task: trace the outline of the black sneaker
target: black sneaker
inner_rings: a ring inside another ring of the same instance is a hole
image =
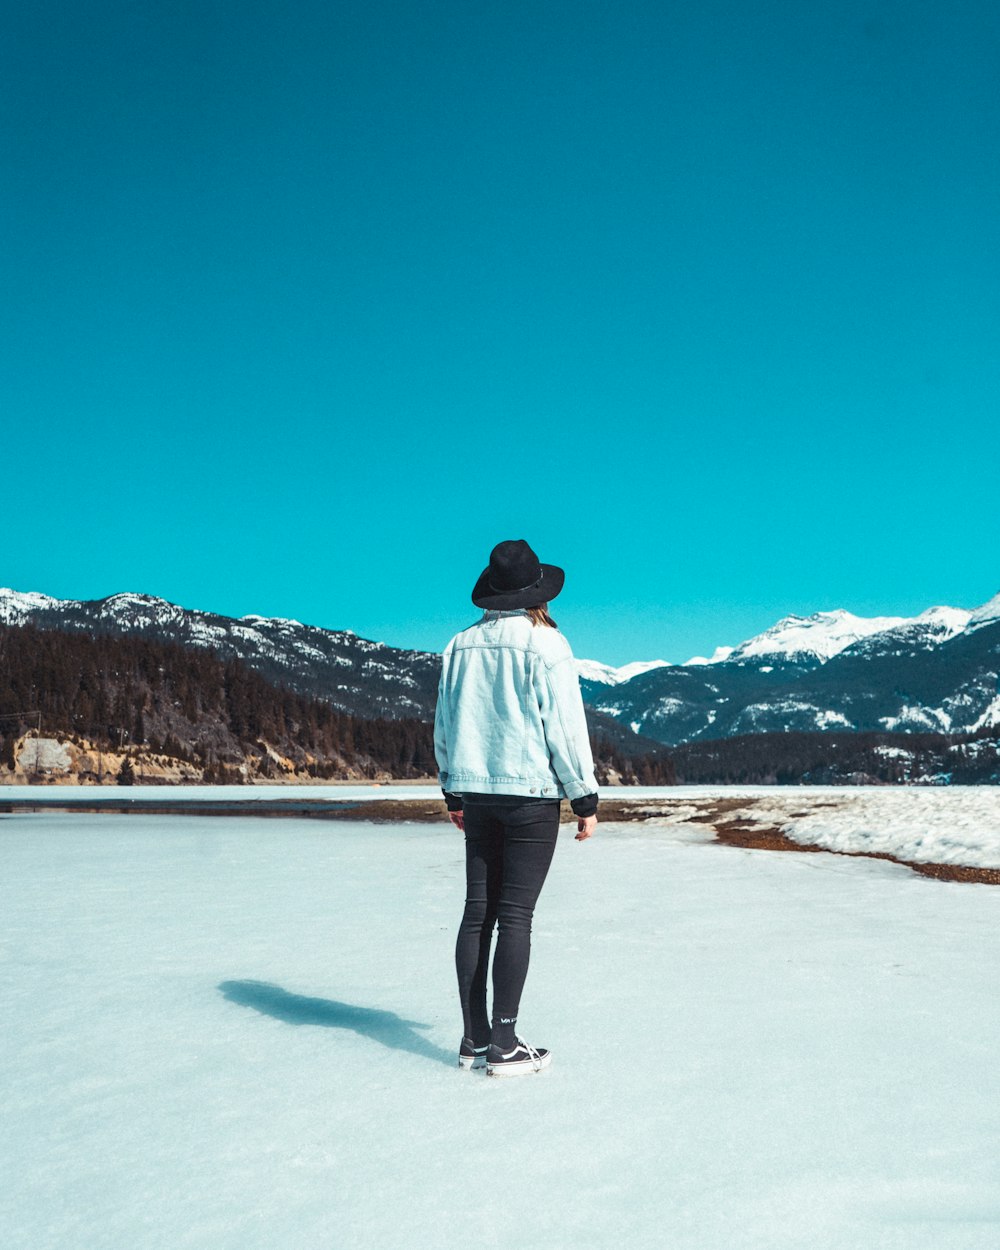
[[[486,1066],[486,1058],[488,1046],[476,1047],[471,1038],[463,1037],[459,1052],[459,1066],[464,1069],[480,1069]]]
[[[520,1038],[516,1038],[516,1046],[506,1053],[496,1046],[490,1045],[486,1054],[486,1067],[488,1076],[504,1077],[539,1072],[551,1063],[551,1052],[544,1048],[536,1048],[529,1045]]]

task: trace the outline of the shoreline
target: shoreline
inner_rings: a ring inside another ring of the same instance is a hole
[[[361,821],[380,824],[408,823],[447,823],[446,809],[439,793],[426,799],[404,798],[366,798],[230,799],[137,797],[106,793],[67,801],[54,787],[43,795],[4,800],[0,792],[0,815],[22,812],[57,811],[91,813],[210,816],[246,816]],[[689,823],[710,826],[715,843],[733,848],[782,852],[820,853],[887,860],[937,880],[1000,886],[1000,868],[908,860],[882,851],[844,851],[790,839],[776,823],[758,824],[752,818],[754,797],[678,797],[674,799],[651,800],[647,797],[602,799],[598,817],[601,824],[640,823],[669,819],[674,823]],[[568,803],[561,803],[560,825],[576,822]],[[694,809],[678,821],[678,809]]]

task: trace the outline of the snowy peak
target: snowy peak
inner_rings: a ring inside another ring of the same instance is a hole
[[[765,631],[734,648],[718,647],[710,659],[696,655],[686,662],[687,666],[726,662],[740,663],[771,662],[801,664],[822,663],[849,649],[852,654],[867,655],[932,648],[960,634],[1000,621],[1000,598],[999,594],[974,611],[942,605],[932,606],[913,618],[887,616],[868,618],[858,616],[843,609],[815,613],[807,617],[789,615]]]
[[[964,631],[971,615],[969,611],[943,606],[935,606],[924,611],[916,617],[904,620],[900,625],[872,634],[845,649],[851,654],[870,658],[875,655],[901,654],[933,649]]]
[[[967,610],[938,605],[927,609],[912,620],[911,624],[924,625],[933,630],[951,637],[963,631],[967,626],[972,614]],[[1000,614],[1000,596],[997,596],[998,612]]]
[[[736,647],[727,658],[728,663],[751,663],[762,660],[790,663],[824,662],[861,639],[904,624],[908,618],[898,617],[862,618],[841,608],[827,612],[817,612],[807,617],[788,615],[767,630]]]
[[[35,592],[19,592],[9,588],[0,588],[0,624],[16,625],[23,623],[35,612],[57,606],[60,601],[46,595]]]
[[[107,621],[137,629],[159,628],[178,625],[189,615],[184,608],[154,596],[128,592],[123,592],[87,604],[94,612],[98,620]]]
[[[695,656],[686,661],[684,667],[690,666],[707,665],[719,663],[725,660],[731,655],[734,650],[733,646],[717,646],[711,657]]]
[[[735,647],[718,647],[710,658],[694,656],[684,666],[711,665],[728,662],[741,664],[822,664],[848,649],[852,654],[869,655],[932,648],[964,632],[997,622],[1000,618],[1000,598],[999,594],[975,611],[936,604],[912,618],[887,616],[870,618],[861,617],[842,609],[815,613],[807,617],[790,614],[768,629]]]
[[[642,662],[633,662],[616,668],[595,660],[577,659],[576,664],[578,676],[583,679],[610,686],[622,684],[643,673],[662,667],[671,667],[669,662],[661,660]]]
[[[969,614],[966,630],[972,631],[1000,621],[1000,592],[991,599]]]
[[[279,628],[285,627],[294,628],[308,628],[303,623],[291,618],[266,617],[256,614],[248,614],[238,618],[239,621],[248,623],[253,626],[273,626]]]

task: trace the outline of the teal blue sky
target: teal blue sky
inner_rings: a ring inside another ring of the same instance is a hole
[[[996,494],[1000,384],[1000,9],[985,0],[853,2],[552,3],[260,2],[32,3],[9,5],[2,54],[4,295],[0,331],[5,519],[0,584],[80,599],[139,589],[200,609],[285,616],[433,651],[477,615],[467,597],[495,542],[521,536],[568,575],[553,612],[578,654],[611,662],[687,656],[750,636],[786,613],[843,607],[861,614],[913,614],[936,602],[972,607],[1000,590]]]

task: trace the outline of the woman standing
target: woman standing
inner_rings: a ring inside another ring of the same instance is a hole
[[[499,542],[472,592],[472,602],[485,610],[481,619],[452,638],[445,649],[435,717],[435,750],[441,784],[451,821],[465,833],[467,885],[465,908],[456,946],[456,963],[464,1026],[458,1061],[463,1068],[486,1067],[488,1076],[506,1076],[539,1071],[551,1062],[551,1052],[526,1044],[514,1031],[529,960],[532,915],[556,846],[561,798],[568,798],[578,821],[577,841],[589,838],[597,827],[597,785],[578,678],[571,649],[546,609],[563,587],[564,570],[541,562],[524,539]],[[492,967],[492,1016],[486,1010],[487,975],[494,924],[499,928]]]

